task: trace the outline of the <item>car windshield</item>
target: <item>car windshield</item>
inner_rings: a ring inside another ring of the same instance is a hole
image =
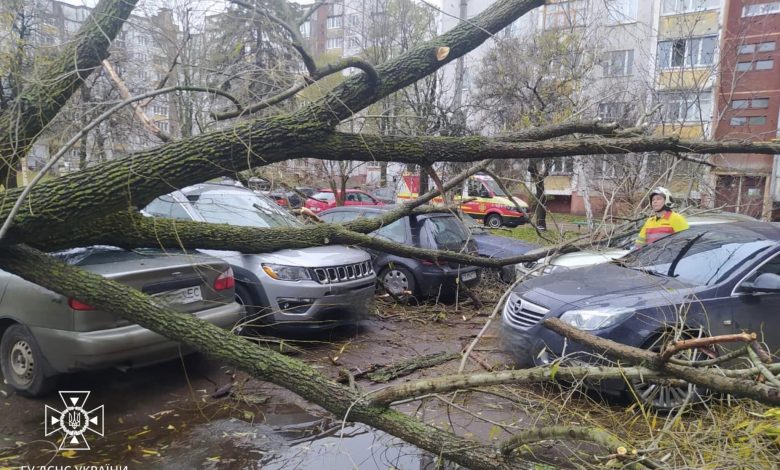
[[[483,226],[478,224],[470,215],[461,212],[461,219],[463,223],[471,232],[476,234],[479,233],[489,233]]]
[[[330,192],[318,192],[309,197],[312,197],[310,198],[326,201],[334,201],[335,197],[334,193]]]
[[[468,240],[469,235],[460,220],[453,216],[437,216],[426,219],[425,222],[439,249],[446,249],[456,251],[462,250],[464,243]]]
[[[764,239],[752,232],[737,230],[732,231],[707,229],[703,227],[698,230],[686,230],[666,237],[650,245],[635,251],[616,262],[626,267],[661,276],[672,276],[686,283],[697,285],[712,285],[725,277],[733,270],[769,246],[773,246],[775,242]]]
[[[482,183],[497,197],[507,196],[505,192],[501,189],[496,181],[492,179],[482,179]]]
[[[192,196],[188,196],[195,208],[207,222],[216,223],[225,223],[231,225],[264,228],[291,227],[297,227],[302,225],[298,220],[270,200],[250,192],[228,191],[223,192],[210,191],[202,193],[194,202]]]

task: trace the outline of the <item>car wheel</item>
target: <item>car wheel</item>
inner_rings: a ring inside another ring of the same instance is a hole
[[[21,395],[33,397],[44,395],[54,388],[57,381],[33,336],[26,327],[20,324],[14,324],[7,329],[0,340],[0,368],[7,383]]]
[[[501,215],[493,213],[486,216],[484,224],[489,227],[494,228],[500,228],[503,224],[503,219]]]
[[[259,305],[254,299],[250,292],[249,288],[244,285],[237,283],[235,287],[235,300],[241,307],[241,321],[244,326],[254,326],[267,325],[268,318],[263,314],[267,309]],[[244,333],[247,328],[241,328],[240,333]]]
[[[415,281],[411,272],[406,268],[399,266],[391,266],[384,269],[380,275],[380,280],[386,291],[397,297],[405,298],[410,295],[409,292],[414,295],[416,287]]]
[[[668,412],[676,410],[685,404],[694,405],[702,402],[709,397],[710,391],[705,388],[688,383],[671,382],[667,383],[648,383],[633,379],[630,383],[631,390],[628,392],[645,407],[654,409],[658,411]],[[659,352],[664,349],[666,345],[677,339],[687,339],[705,336],[701,331],[687,332],[682,335],[669,332],[654,336],[643,345],[643,349],[647,349],[654,352]],[[717,350],[712,347],[683,350],[673,356],[674,358],[686,361],[698,361],[717,357]]]

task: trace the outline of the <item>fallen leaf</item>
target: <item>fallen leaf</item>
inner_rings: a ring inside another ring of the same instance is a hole
[[[445,59],[449,54],[451,48],[444,46],[438,48],[436,54],[437,60],[441,61]]]

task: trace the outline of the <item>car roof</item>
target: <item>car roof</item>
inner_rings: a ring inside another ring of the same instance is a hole
[[[739,222],[720,224],[714,226],[710,224],[704,224],[691,226],[688,230],[694,232],[716,231],[727,234],[731,233],[735,234],[739,233],[744,234],[747,232],[751,232],[761,239],[773,240],[780,241],[780,223],[771,223],[759,221],[737,221]]]
[[[383,206],[364,205],[352,206],[339,206],[322,211],[321,214],[340,212],[360,212],[383,213],[389,212],[400,207],[398,204],[387,204]],[[421,214],[417,214],[417,217],[424,218],[442,216],[453,216],[455,215],[448,212],[433,212],[435,213]]]
[[[200,183],[198,184],[189,186],[181,189],[181,192],[186,195],[200,195],[204,193],[212,191],[231,192],[249,192],[256,195],[257,193],[248,188],[235,184],[211,183]]]

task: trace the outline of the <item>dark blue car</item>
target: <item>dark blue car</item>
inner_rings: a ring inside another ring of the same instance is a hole
[[[602,361],[581,345],[568,341],[540,324],[545,318],[559,318],[569,324],[598,336],[636,347],[659,351],[667,341],[685,336],[716,335],[747,331],[756,333],[776,358],[780,349],[780,225],[747,221],[742,223],[697,226],[671,235],[609,263],[565,271],[530,280],[516,287],[510,295],[503,309],[503,334],[510,351],[522,365],[548,364],[562,355],[571,360],[591,363]],[[634,392],[643,403],[661,409],[676,408],[692,395],[701,392],[690,386],[680,386],[633,383]],[[626,392],[624,384],[601,384],[601,388],[611,392]],[[714,349],[688,352],[698,357],[715,355],[720,352]]]
[[[410,292],[417,297],[433,297],[448,302],[454,299],[460,283],[469,287],[475,286],[480,281],[481,271],[478,267],[451,262],[438,262],[404,257],[372,249],[365,249],[371,254],[378,281],[382,283],[387,291],[397,296],[405,296]],[[420,215],[410,215],[397,220],[375,231],[373,235],[401,244],[432,250],[446,250],[476,255],[476,243],[460,219],[450,213],[432,213]],[[378,218],[397,207],[387,206],[345,206],[329,209],[317,215],[324,221],[330,223],[347,223],[359,217]]]
[[[473,218],[466,214],[462,214],[462,220],[471,233],[472,237],[476,243],[478,256],[497,259],[503,259],[523,255],[530,251],[540,246],[513,238],[494,235],[482,225],[477,223]],[[515,265],[508,265],[501,268],[499,276],[500,280],[506,283],[513,283],[516,277],[516,270]]]

